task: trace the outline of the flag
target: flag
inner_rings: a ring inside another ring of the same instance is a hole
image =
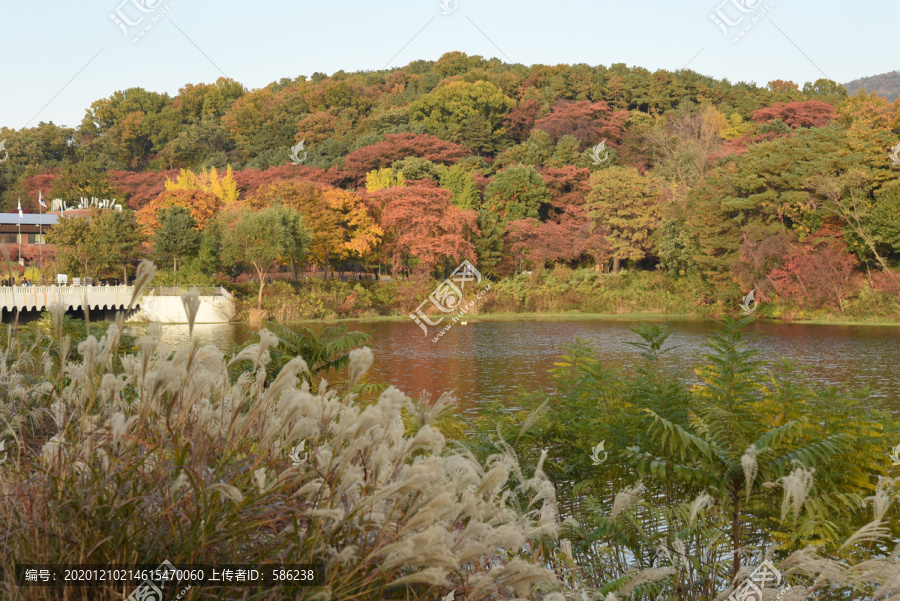
[[[43,198],[42,193],[43,192],[39,192],[39,203],[41,207],[46,208],[47,208],[47,206]]]
[[[21,205],[21,201],[19,198],[18,205],[18,209],[19,217],[21,218],[23,214]]]

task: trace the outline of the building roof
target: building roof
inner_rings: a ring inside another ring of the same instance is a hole
[[[0,213],[0,225],[32,225],[36,226],[41,225],[55,225],[58,219],[58,215],[54,214],[24,214],[20,217],[16,211],[15,213]]]

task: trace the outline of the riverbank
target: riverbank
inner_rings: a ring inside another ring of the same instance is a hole
[[[705,292],[703,282],[692,276],[674,278],[658,272],[623,272],[619,274],[601,274],[589,269],[558,268],[538,274],[520,274],[494,282],[475,312],[468,314],[466,320],[489,319],[640,319],[644,320],[717,319],[740,316],[743,293],[737,289],[715,297]],[[265,285],[262,307],[267,319],[280,322],[405,319],[425,301],[438,285],[437,281],[423,279],[368,281],[309,280],[294,282],[280,280]],[[799,307],[776,298],[760,300],[754,312],[757,319],[776,322],[816,324],[900,325],[900,312],[895,301],[882,292],[864,286],[858,295],[845,301],[842,311],[835,307]],[[236,321],[249,321],[249,312],[257,307],[258,283],[232,284],[237,306]]]

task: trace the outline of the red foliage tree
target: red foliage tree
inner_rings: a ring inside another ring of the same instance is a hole
[[[425,180],[420,180],[410,185],[387,188],[376,192],[371,196],[381,201],[381,225],[386,235],[385,249],[392,266],[392,274],[396,274],[409,257],[416,257],[424,266],[435,267],[443,259],[476,261],[474,246],[470,239],[471,235],[478,232],[477,217],[475,211],[463,211],[451,202],[451,193]]]
[[[571,251],[571,245],[565,238],[558,224],[551,222],[544,223],[532,218],[528,218],[512,221],[507,225],[506,236],[510,250],[517,259],[518,269],[527,265],[534,268],[542,269],[547,261],[556,261],[563,258],[567,258]]]
[[[853,272],[857,264],[856,258],[846,251],[846,246],[837,233],[822,229],[804,243],[793,246],[782,266],[773,270],[769,276],[779,294],[783,297],[794,300],[803,307],[814,308],[824,306],[837,306],[843,314],[845,299],[857,288]]]
[[[366,173],[373,170],[388,167],[396,160],[408,157],[416,157],[426,159],[435,163],[452,164],[463,158],[470,156],[471,152],[461,145],[445,141],[431,135],[405,133],[401,134],[387,134],[384,141],[358,149],[348,154],[345,158],[343,171],[360,184],[365,178]]]
[[[42,262],[45,267],[52,264],[56,257],[57,251],[55,245],[45,244],[41,245],[40,244],[23,244],[21,248],[22,256],[28,265],[40,266]],[[45,279],[48,272],[44,272]]]
[[[542,268],[547,261],[572,261],[589,254],[598,265],[611,255],[612,250],[606,239],[605,232],[593,226],[593,222],[582,207],[570,205],[563,208],[560,214],[554,219],[544,222],[533,219],[523,219],[510,222],[507,226],[506,237],[514,256],[529,263],[532,267]]]
[[[259,189],[263,186],[278,182],[300,180],[330,184],[332,180],[323,169],[289,164],[263,170],[253,169],[246,169],[234,172],[234,178],[243,197],[251,197],[256,195]]]
[[[510,137],[518,143],[522,142],[528,138],[534,126],[541,109],[540,103],[535,100],[531,99],[522,102],[508,113],[504,119],[503,124],[507,131]]]
[[[578,139],[582,149],[595,144],[602,139],[606,139],[612,142],[620,141],[624,132],[624,126],[628,116],[628,111],[614,111],[604,102],[592,103],[588,101],[571,102],[565,99],[556,103],[548,116],[536,121],[535,128],[543,131],[550,135],[554,142],[566,135],[571,135]]]
[[[871,273],[871,284],[874,289],[878,291],[889,295],[900,300],[900,285],[898,285],[898,279],[900,279],[900,273],[893,272],[893,274],[883,271],[875,271]]]
[[[45,201],[48,205],[47,209],[40,209],[46,212],[50,207],[50,202],[49,193],[57,174],[52,170],[47,170],[31,176],[23,180],[22,186],[26,192],[27,203],[23,198],[23,212],[28,212],[27,207],[33,207],[36,213],[38,210],[38,197],[39,193],[43,192]]]
[[[165,191],[165,182],[169,179],[175,180],[179,173],[179,169],[156,172],[148,171],[140,172],[111,170],[107,172],[108,178],[112,188],[121,191],[125,196],[125,203],[129,209],[138,211]]]
[[[571,165],[560,168],[545,167],[538,170],[545,181],[553,196],[553,206],[560,210],[567,206],[572,205],[580,206],[584,204],[585,196],[590,188],[590,180],[591,171],[586,168],[579,168]]]
[[[776,119],[782,120],[785,124],[794,129],[802,127],[821,127],[829,124],[835,117],[835,110],[833,106],[825,102],[813,100],[784,103],[776,103],[770,107],[753,111],[753,119],[760,123],[768,123]]]

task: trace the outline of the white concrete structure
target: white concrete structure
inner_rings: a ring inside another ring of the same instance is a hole
[[[15,286],[11,287],[0,287],[0,309],[8,313],[15,311],[44,311],[53,303],[61,303],[69,310],[104,310],[113,314],[118,311],[128,311],[131,320],[158,321],[165,323],[186,323],[187,319],[181,299],[182,290],[173,288],[156,288],[130,306],[134,292],[134,286]],[[232,319],[235,313],[235,307],[230,293],[222,287],[202,287],[197,323],[226,323]]]
[[[170,324],[187,323],[187,315],[180,295],[163,295],[157,296],[154,292],[141,298],[138,303],[140,310],[131,318],[134,320],[166,323]],[[220,287],[220,294],[199,296],[200,306],[196,319],[196,323],[227,323],[235,316],[235,306],[232,299],[232,295]]]

